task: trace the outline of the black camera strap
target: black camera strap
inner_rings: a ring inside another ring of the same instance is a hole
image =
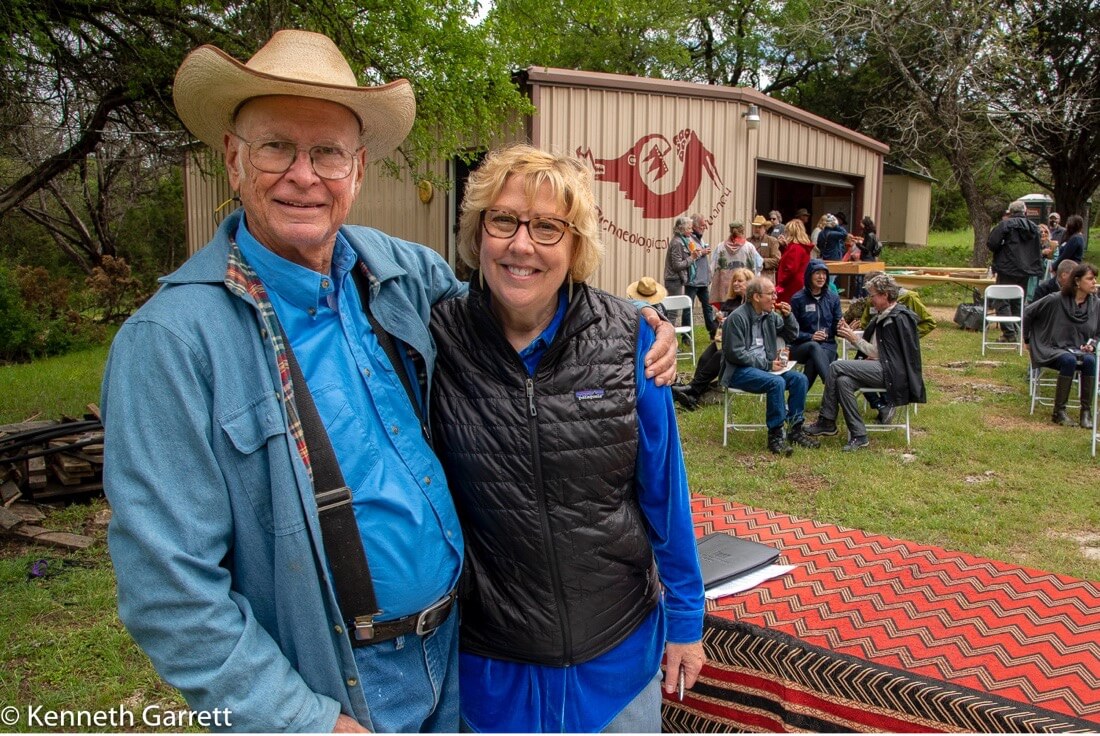
[[[341,613],[349,627],[353,643],[372,640],[375,632],[374,618],[382,612],[378,605],[368,562],[353,509],[351,492],[342,474],[328,435],[284,330],[283,337],[294,393],[294,402],[303,430],[304,439],[308,449],[323,544],[330,568]],[[430,437],[406,367],[399,354],[393,338],[380,324],[370,311],[366,276],[357,265],[352,270],[364,313],[375,335],[401,380],[425,437],[430,442]]]
[[[373,633],[374,617],[380,614],[369,567],[360,532],[353,511],[351,490],[346,484],[330,441],[301,370],[284,332],[284,339],[294,393],[294,401],[303,429],[304,438],[308,448],[313,478],[314,493],[324,548],[332,576],[341,613],[356,638],[370,638]]]

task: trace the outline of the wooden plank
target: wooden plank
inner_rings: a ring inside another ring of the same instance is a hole
[[[86,405],[87,412],[92,415],[96,420],[101,420],[101,414],[100,409],[98,405],[94,403],[90,403]]]
[[[32,499],[36,502],[54,501],[82,495],[91,495],[102,494],[103,486],[102,481],[95,481],[70,486],[51,484],[44,489],[35,491]]]
[[[11,532],[25,523],[21,516],[5,507],[0,507],[0,531]]]
[[[49,530],[42,527],[26,524],[5,531],[8,535],[36,543],[76,550],[85,549],[91,546],[95,540],[87,536]]]
[[[45,514],[37,507],[26,502],[12,504],[9,508],[10,511],[16,514],[26,522],[37,522],[45,519]]]
[[[48,481],[46,473],[46,462],[44,457],[39,456],[28,459],[27,463],[28,469],[28,475],[27,484],[31,489],[44,488]]]
[[[4,506],[9,506],[17,500],[22,494],[19,488],[14,481],[8,480],[0,484],[0,503]]]

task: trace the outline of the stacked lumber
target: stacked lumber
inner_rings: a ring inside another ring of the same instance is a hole
[[[64,418],[59,421],[36,421],[0,426],[0,503],[8,507],[20,497],[37,503],[74,500],[102,494],[103,429],[98,417],[98,408],[89,404],[90,413],[81,420]]]

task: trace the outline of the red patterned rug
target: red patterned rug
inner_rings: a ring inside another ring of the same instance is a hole
[[[723,530],[782,549],[778,562],[797,565],[793,572],[747,592],[709,603],[705,641],[711,663],[684,704],[666,700],[665,727],[672,731],[864,731],[1075,732],[1100,731],[1100,585],[914,543],[697,496],[692,504],[697,535]]]

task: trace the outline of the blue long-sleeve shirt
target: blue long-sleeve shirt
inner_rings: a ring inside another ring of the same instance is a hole
[[[666,642],[689,643],[701,640],[704,599],[691,517],[690,500],[670,389],[660,388],[644,376],[644,356],[655,339],[652,330],[642,322],[636,352],[637,412],[639,432],[636,489],[665,593],[662,603],[624,642],[595,659],[568,668],[512,662],[464,653],[460,657],[461,702],[464,719],[475,731],[534,732],[590,732],[602,730],[656,675]],[[519,354],[531,376],[562,325],[567,303],[563,294],[553,322]]]
[[[441,465],[421,434],[420,423],[401,383],[369,325],[351,273],[358,260],[349,244],[338,234],[330,274],[322,274],[282,258],[256,241],[242,220],[236,238],[242,253],[265,285],[268,296],[298,360],[348,486],[352,489],[354,510],[382,614],[379,620],[389,620],[425,609],[449,592],[457,583],[462,561],[462,533]],[[413,377],[413,366],[406,360],[406,372]]]

